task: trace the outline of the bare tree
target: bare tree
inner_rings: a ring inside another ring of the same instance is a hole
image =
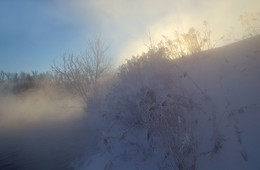
[[[86,51],[85,55],[83,59],[86,67],[84,68],[87,68],[86,72],[91,72],[93,77],[92,78],[92,79],[95,83],[99,78],[103,76],[103,74],[107,72],[108,71],[110,67],[110,63],[108,58],[106,54],[109,47],[101,37],[99,36],[94,39],[90,40],[89,41],[88,49]]]
[[[102,36],[98,36],[89,41],[88,46],[86,50],[83,54],[76,56],[72,53],[67,56],[66,54],[62,56],[62,63],[58,65],[54,64],[52,68],[56,76],[64,81],[68,82],[75,91],[80,94],[80,95],[85,102],[87,102],[98,80],[107,73],[110,67],[110,62],[107,55],[107,51],[109,47],[101,37]]]
[[[0,82],[4,82],[5,78],[5,72],[4,71],[0,71]]]

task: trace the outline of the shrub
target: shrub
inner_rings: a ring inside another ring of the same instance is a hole
[[[199,119],[206,119],[215,115],[205,115],[197,103],[205,97],[198,89],[187,73],[181,70],[179,66],[174,61],[170,60],[165,51],[161,49],[157,51],[151,50],[147,53],[140,56],[134,57],[121,66],[115,83],[99,106],[98,110],[107,121],[110,126],[105,130],[103,141],[106,148],[112,157],[109,163],[118,161],[122,161],[135,157],[134,164],[137,166],[141,165],[145,160],[157,157],[159,161],[155,163],[158,168],[195,169],[196,164],[196,160],[199,154],[198,145],[198,141],[200,137],[196,132]],[[191,89],[182,84],[184,80],[188,85],[193,84]],[[208,130],[213,130],[213,123],[209,123]],[[212,151],[214,147],[214,142],[212,142]],[[197,93],[192,92],[197,89]]]

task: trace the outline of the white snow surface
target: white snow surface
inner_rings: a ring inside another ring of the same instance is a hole
[[[191,56],[187,56],[173,61],[156,59],[160,53],[152,54],[152,59],[145,60],[144,64],[139,62],[133,63],[128,72],[123,74],[125,70],[121,68],[121,73],[116,77],[105,95],[99,96],[90,103],[87,110],[91,116],[89,122],[97,129],[97,133],[101,133],[96,153],[89,154],[86,148],[86,156],[81,158],[75,165],[75,169],[87,170],[110,169],[151,169],[165,169],[232,170],[260,170],[260,60],[260,35],[227,46],[206,51]],[[173,121],[166,128],[160,124],[164,121],[153,121],[154,126],[146,122],[152,121],[144,118],[146,113],[158,115],[165,114],[175,114],[175,110],[177,115],[175,118],[164,116],[169,119],[163,122]],[[179,128],[183,126],[178,132],[185,132],[179,136],[179,140],[172,140],[171,134],[174,139],[174,122]],[[173,103],[178,104],[177,96],[181,96],[180,108],[174,110],[169,104]],[[177,149],[170,146],[189,147],[192,151],[180,152],[181,148],[174,152]],[[140,115],[143,122],[140,126],[132,126]],[[176,157],[184,156],[181,163],[176,163]],[[172,141],[177,141],[166,146],[165,141]],[[169,139],[162,142],[166,135]],[[148,136],[154,133],[152,140]],[[163,104],[168,104],[166,111]],[[160,127],[165,133],[161,134]],[[142,104],[142,99],[146,104]]]

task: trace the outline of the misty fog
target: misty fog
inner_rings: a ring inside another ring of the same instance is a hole
[[[77,96],[69,94],[68,92],[49,87],[44,87],[37,89],[29,90],[20,94],[5,93],[1,89],[0,98],[0,165],[0,169],[67,169],[74,160],[74,159],[85,153],[86,144],[90,146],[94,144],[97,133],[94,133],[88,126],[85,121],[83,111],[84,109],[83,104]],[[95,147],[89,147],[91,148],[95,149]]]
[[[188,0],[148,0],[141,1],[115,0],[111,1],[101,0],[85,0],[23,1],[0,1],[0,154],[0,170],[147,170],[177,170],[260,169],[260,132],[260,97],[259,93],[260,81],[260,0],[221,0],[213,2],[205,0],[194,1]]]

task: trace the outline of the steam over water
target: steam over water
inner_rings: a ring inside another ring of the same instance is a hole
[[[81,154],[86,154],[86,152],[92,152],[95,150],[95,146],[97,133],[90,129],[85,121],[86,115],[83,111],[83,105],[74,97],[48,90],[47,94],[45,89],[44,91],[36,91],[20,95],[0,95],[0,169],[39,170],[53,169],[57,170],[62,169],[72,169],[71,163],[76,160]],[[86,146],[89,146],[89,150],[85,150]]]

